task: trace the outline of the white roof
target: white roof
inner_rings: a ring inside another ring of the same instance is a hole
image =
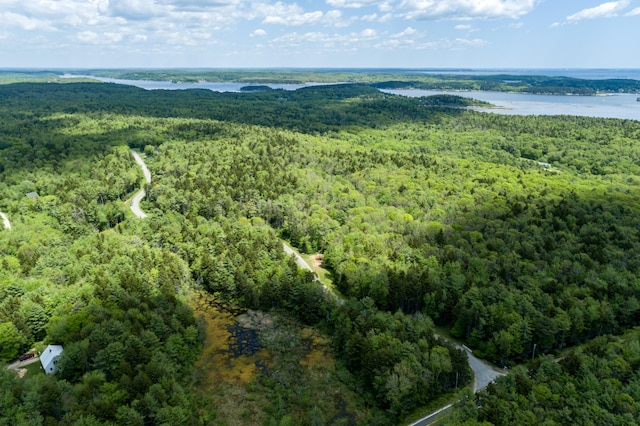
[[[61,355],[63,351],[63,347],[60,345],[49,345],[42,353],[40,356],[40,360],[45,373],[51,373],[56,371],[56,368],[54,364],[55,360]]]

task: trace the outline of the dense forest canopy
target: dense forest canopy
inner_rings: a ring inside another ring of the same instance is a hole
[[[527,369],[520,367],[507,376],[500,379],[479,394],[476,401],[468,394],[457,402],[451,415],[443,420],[443,424],[486,425],[508,425],[613,424],[618,425],[637,424],[640,407],[640,334],[637,328],[619,337],[605,336],[599,337],[587,344],[570,351],[566,356],[556,359],[551,356],[545,356],[538,359]]]
[[[12,219],[12,231],[0,230],[0,319],[2,359],[7,362],[39,342],[64,344],[60,375],[18,378],[4,368],[0,376],[2,424],[212,424],[229,420],[200,392],[191,370],[205,340],[205,329],[192,312],[190,297],[199,289],[242,308],[270,312],[329,334],[337,363],[332,386],[345,386],[361,398],[341,392],[336,404],[312,404],[303,389],[289,391],[302,372],[264,366],[249,388],[270,395],[265,424],[389,424],[472,380],[465,353],[434,334],[439,326],[500,367],[525,362],[536,354],[550,354],[590,340],[594,346],[609,344],[604,336],[640,325],[640,204],[640,121],[561,116],[549,117],[502,116],[468,111],[457,97],[406,98],[382,93],[367,84],[327,85],[292,91],[217,93],[201,90],[147,91],[133,87],[94,83],[0,85],[0,210]],[[322,253],[334,298],[282,251],[282,238],[306,253]],[[142,183],[142,175],[128,152],[130,147],[144,153],[153,177],[142,205],[150,218],[135,220],[124,203]],[[607,413],[619,406],[602,405]],[[493,421],[483,414],[472,419]]]

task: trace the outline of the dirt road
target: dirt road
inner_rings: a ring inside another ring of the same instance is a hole
[[[11,230],[11,224],[6,214],[2,212],[0,212],[0,217],[1,217],[3,221],[4,227],[7,230]]]
[[[134,196],[131,203],[130,207],[133,214],[142,219],[148,216],[142,211],[140,207],[140,203],[146,194],[144,188],[141,188]],[[136,162],[141,168],[143,172],[145,179],[146,183],[151,183],[151,175],[149,170],[144,162],[137,152],[132,150],[130,151]]]

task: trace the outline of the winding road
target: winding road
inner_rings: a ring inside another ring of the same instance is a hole
[[[494,381],[497,377],[506,375],[506,372],[500,371],[491,366],[473,355],[471,349],[465,346],[454,343],[454,344],[457,349],[464,350],[467,354],[469,365],[474,374],[473,392],[476,393],[486,387],[490,383]],[[410,424],[409,426],[426,426],[431,424],[436,420],[447,413],[453,405],[451,403],[444,406],[424,417]],[[437,339],[448,340],[440,336],[436,335]]]
[[[4,212],[0,212],[0,217],[1,217],[3,221],[4,227],[7,230],[11,230],[11,224],[7,216]]]
[[[140,207],[140,203],[146,194],[144,188],[141,188],[134,196],[131,202],[130,207],[133,214],[142,219],[148,216],[142,211]],[[151,183],[151,175],[149,170],[144,162],[137,152],[130,150],[130,151],[136,162],[141,168],[143,172],[145,179],[146,183]]]

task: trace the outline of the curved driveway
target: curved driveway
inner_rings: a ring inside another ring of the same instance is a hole
[[[3,221],[4,227],[7,230],[11,230],[11,225],[9,220],[6,214],[2,212],[0,212],[0,217],[1,217]]]
[[[134,196],[131,203],[130,207],[132,212],[139,218],[145,218],[148,216],[140,209],[140,203],[146,194],[144,188],[141,188]],[[143,172],[145,179],[146,183],[151,183],[151,175],[149,170],[144,162],[137,152],[130,150],[130,151],[136,162],[141,168]]]

